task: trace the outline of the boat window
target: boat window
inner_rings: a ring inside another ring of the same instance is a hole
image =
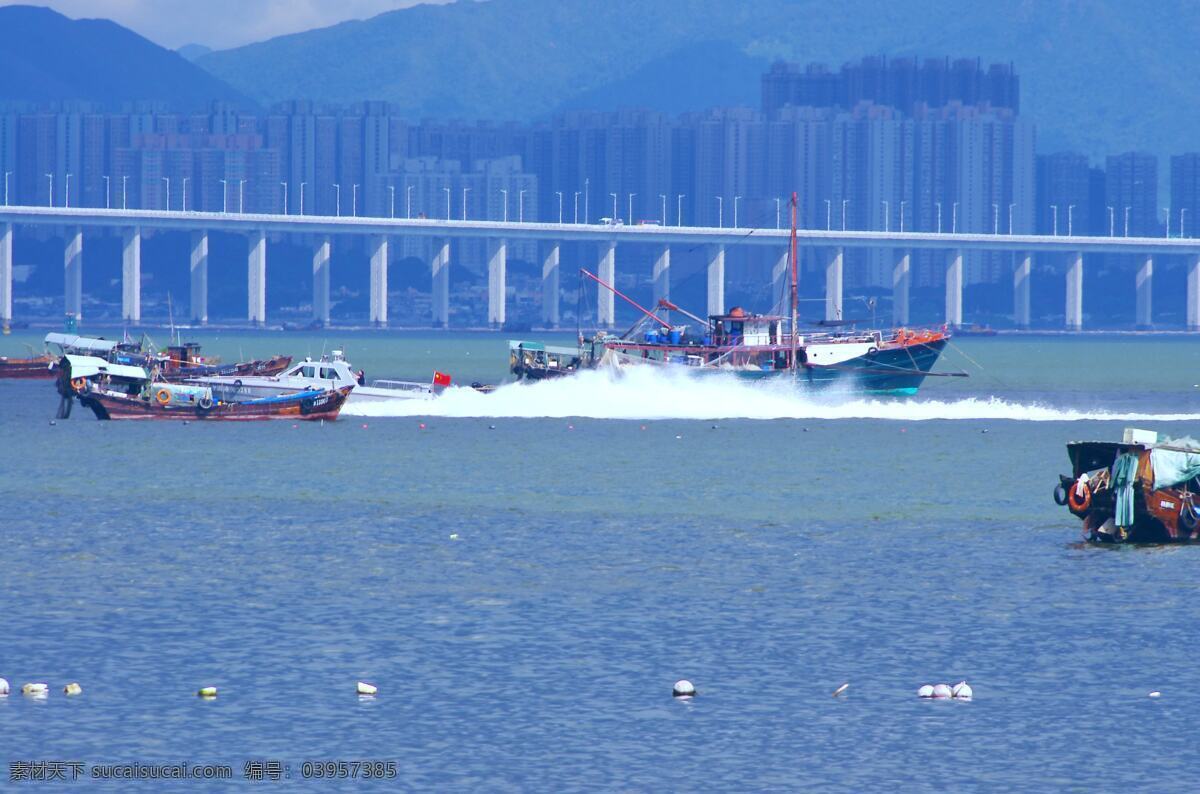
[[[337,370],[333,368],[321,368],[321,378],[324,379],[334,380],[338,380]]]
[[[312,366],[304,366],[301,372],[302,376],[308,378],[312,378],[316,377],[316,367]]]

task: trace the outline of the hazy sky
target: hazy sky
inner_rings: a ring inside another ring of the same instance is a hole
[[[109,18],[163,46],[174,48],[190,43],[200,43],[219,50],[281,35],[329,25],[349,19],[364,19],[390,10],[419,4],[423,0],[0,0],[0,5],[22,4],[48,6],[71,18]],[[447,2],[447,0],[424,0],[424,2]]]

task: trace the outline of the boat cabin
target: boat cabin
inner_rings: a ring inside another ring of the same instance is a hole
[[[760,346],[779,345],[785,342],[784,330],[786,320],[783,316],[749,314],[740,307],[734,307],[726,314],[710,316],[710,325],[714,343],[719,346]]]
[[[308,358],[294,365],[282,373],[281,378],[295,378],[330,381],[338,386],[355,385],[360,385],[356,374],[346,360],[340,356],[340,351],[335,351],[333,359],[316,361]]]

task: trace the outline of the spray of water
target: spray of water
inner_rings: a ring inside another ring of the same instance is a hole
[[[551,381],[509,384],[487,395],[466,387],[452,387],[434,401],[420,400],[349,404],[342,411],[347,416],[437,416],[467,418],[556,418],[575,417],[640,420],[659,419],[873,419],[916,421],[940,419],[969,420],[1068,421],[1074,420],[1149,421],[1200,421],[1200,414],[1159,414],[1072,410],[1037,404],[1025,404],[998,398],[926,399],[875,398],[843,393],[806,393],[785,379],[752,382],[725,375],[697,376],[648,368],[631,368],[618,374],[599,370]]]

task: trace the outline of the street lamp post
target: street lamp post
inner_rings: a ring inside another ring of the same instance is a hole
[[[1009,204],[1008,221],[1008,234],[1011,236],[1013,233],[1013,222],[1015,206],[1016,206],[1014,202]]]
[[[65,176],[65,201],[64,206],[69,208],[70,190],[70,180],[72,175],[68,172]]]
[[[847,207],[849,203],[850,199],[842,199],[842,230],[845,231],[847,227],[846,228],[847,212]]]
[[[336,216],[340,217],[340,184],[334,182],[333,186],[335,189],[335,212]]]
[[[775,228],[778,229],[780,228],[781,216],[781,199],[777,197],[774,199],[776,207],[776,223]]]
[[[105,185],[105,195],[106,199],[105,208],[110,210],[110,176],[104,174],[103,178]],[[6,172],[5,195],[5,203],[7,206],[7,176],[9,172]]]
[[[519,218],[518,222],[523,223],[523,198],[526,192],[526,189],[519,189]]]
[[[182,211],[187,213],[186,199],[188,194],[187,189],[187,184],[189,180],[189,177],[182,177]]]
[[[716,200],[718,204],[719,228],[723,228],[723,196],[715,196]]]
[[[613,210],[612,221],[615,223],[618,218],[618,209],[617,207],[618,197],[617,193],[609,193],[613,201]]]
[[[899,228],[900,233],[904,233],[905,227],[905,210],[907,201],[902,200],[900,203],[900,230]]]
[[[1181,208],[1180,215],[1180,238],[1185,237],[1185,214],[1188,208]]]
[[[733,202],[733,227],[738,229],[738,203],[742,197],[740,196],[735,196]]]
[[[503,215],[502,217],[504,222],[507,223],[508,219],[508,201],[507,203],[508,190],[503,188],[499,190],[501,191],[503,198]]]
[[[446,195],[446,219],[449,221],[451,218],[451,187],[442,187]]]
[[[406,184],[406,218],[411,220],[411,195],[412,191],[415,186]]]
[[[389,218],[395,219],[395,185],[388,185],[389,195]]]
[[[992,204],[993,210],[993,234],[998,236],[999,205],[995,203]]]
[[[952,206],[952,233],[957,233],[957,211],[959,204],[958,202],[954,202]]]
[[[358,184],[352,184],[352,216],[357,217],[357,196],[360,185]]]
[[[941,234],[942,230],[942,206],[941,202],[935,202],[936,207],[937,223],[937,233]]]
[[[628,221],[631,226],[634,222],[633,203],[633,198],[638,194],[634,193],[628,193]]]
[[[244,214],[244,185],[247,180],[244,178],[238,180],[239,186],[239,201],[238,214]]]
[[[573,223],[578,225],[579,221],[579,201],[580,191],[574,191],[573,208]]]
[[[682,199],[687,196],[684,194],[677,194],[677,227],[682,227]]]
[[[463,187],[462,192],[462,218],[465,222],[468,218],[467,209],[467,195],[470,189],[469,187]]]
[[[222,213],[227,213],[227,200],[228,196],[227,181],[226,179],[217,180],[222,184],[223,188]]]
[[[53,207],[54,203],[53,194],[54,194],[53,187],[53,173],[45,173],[49,180],[49,202],[48,206]]]
[[[288,209],[288,183],[285,181],[280,181],[283,189],[283,213],[285,216],[289,214]]]
[[[558,223],[561,225],[563,222],[563,191],[555,191],[558,199],[558,206],[559,210],[558,215]]]
[[[170,209],[170,177],[162,177],[162,179],[165,183],[166,187],[165,200],[165,208],[168,212]]]
[[[1124,209],[1124,236],[1127,237],[1129,236],[1129,219],[1131,207],[1127,206]]]
[[[1053,213],[1053,217],[1052,230],[1053,236],[1057,236],[1058,209],[1057,205],[1052,204],[1051,207]]]
[[[589,205],[590,193],[590,178],[585,178],[584,203],[584,224],[590,223]]]
[[[1068,205],[1068,237],[1073,236],[1073,210],[1075,205],[1071,204],[1073,205]]]
[[[667,198],[666,194],[659,194],[661,202],[662,211],[661,218],[661,225],[665,227],[667,224],[667,217],[666,202]]]
[[[827,207],[827,231],[831,231],[831,210],[832,204],[830,199],[824,199]]]
[[[1112,205],[1107,207],[1110,219],[1110,237],[1115,237],[1115,209]]]
[[[299,209],[299,214],[304,216],[304,204],[306,181],[302,181],[300,184]]]
[[[127,203],[126,199],[127,193],[127,182],[128,176],[123,174],[122,179],[122,210],[127,209]]]
[[[889,201],[883,199],[882,203],[884,214],[884,232],[890,232],[890,208]]]
[[[1169,207],[1164,207],[1164,212],[1166,216],[1166,220],[1165,237],[1170,239],[1170,225],[1171,215]]]

